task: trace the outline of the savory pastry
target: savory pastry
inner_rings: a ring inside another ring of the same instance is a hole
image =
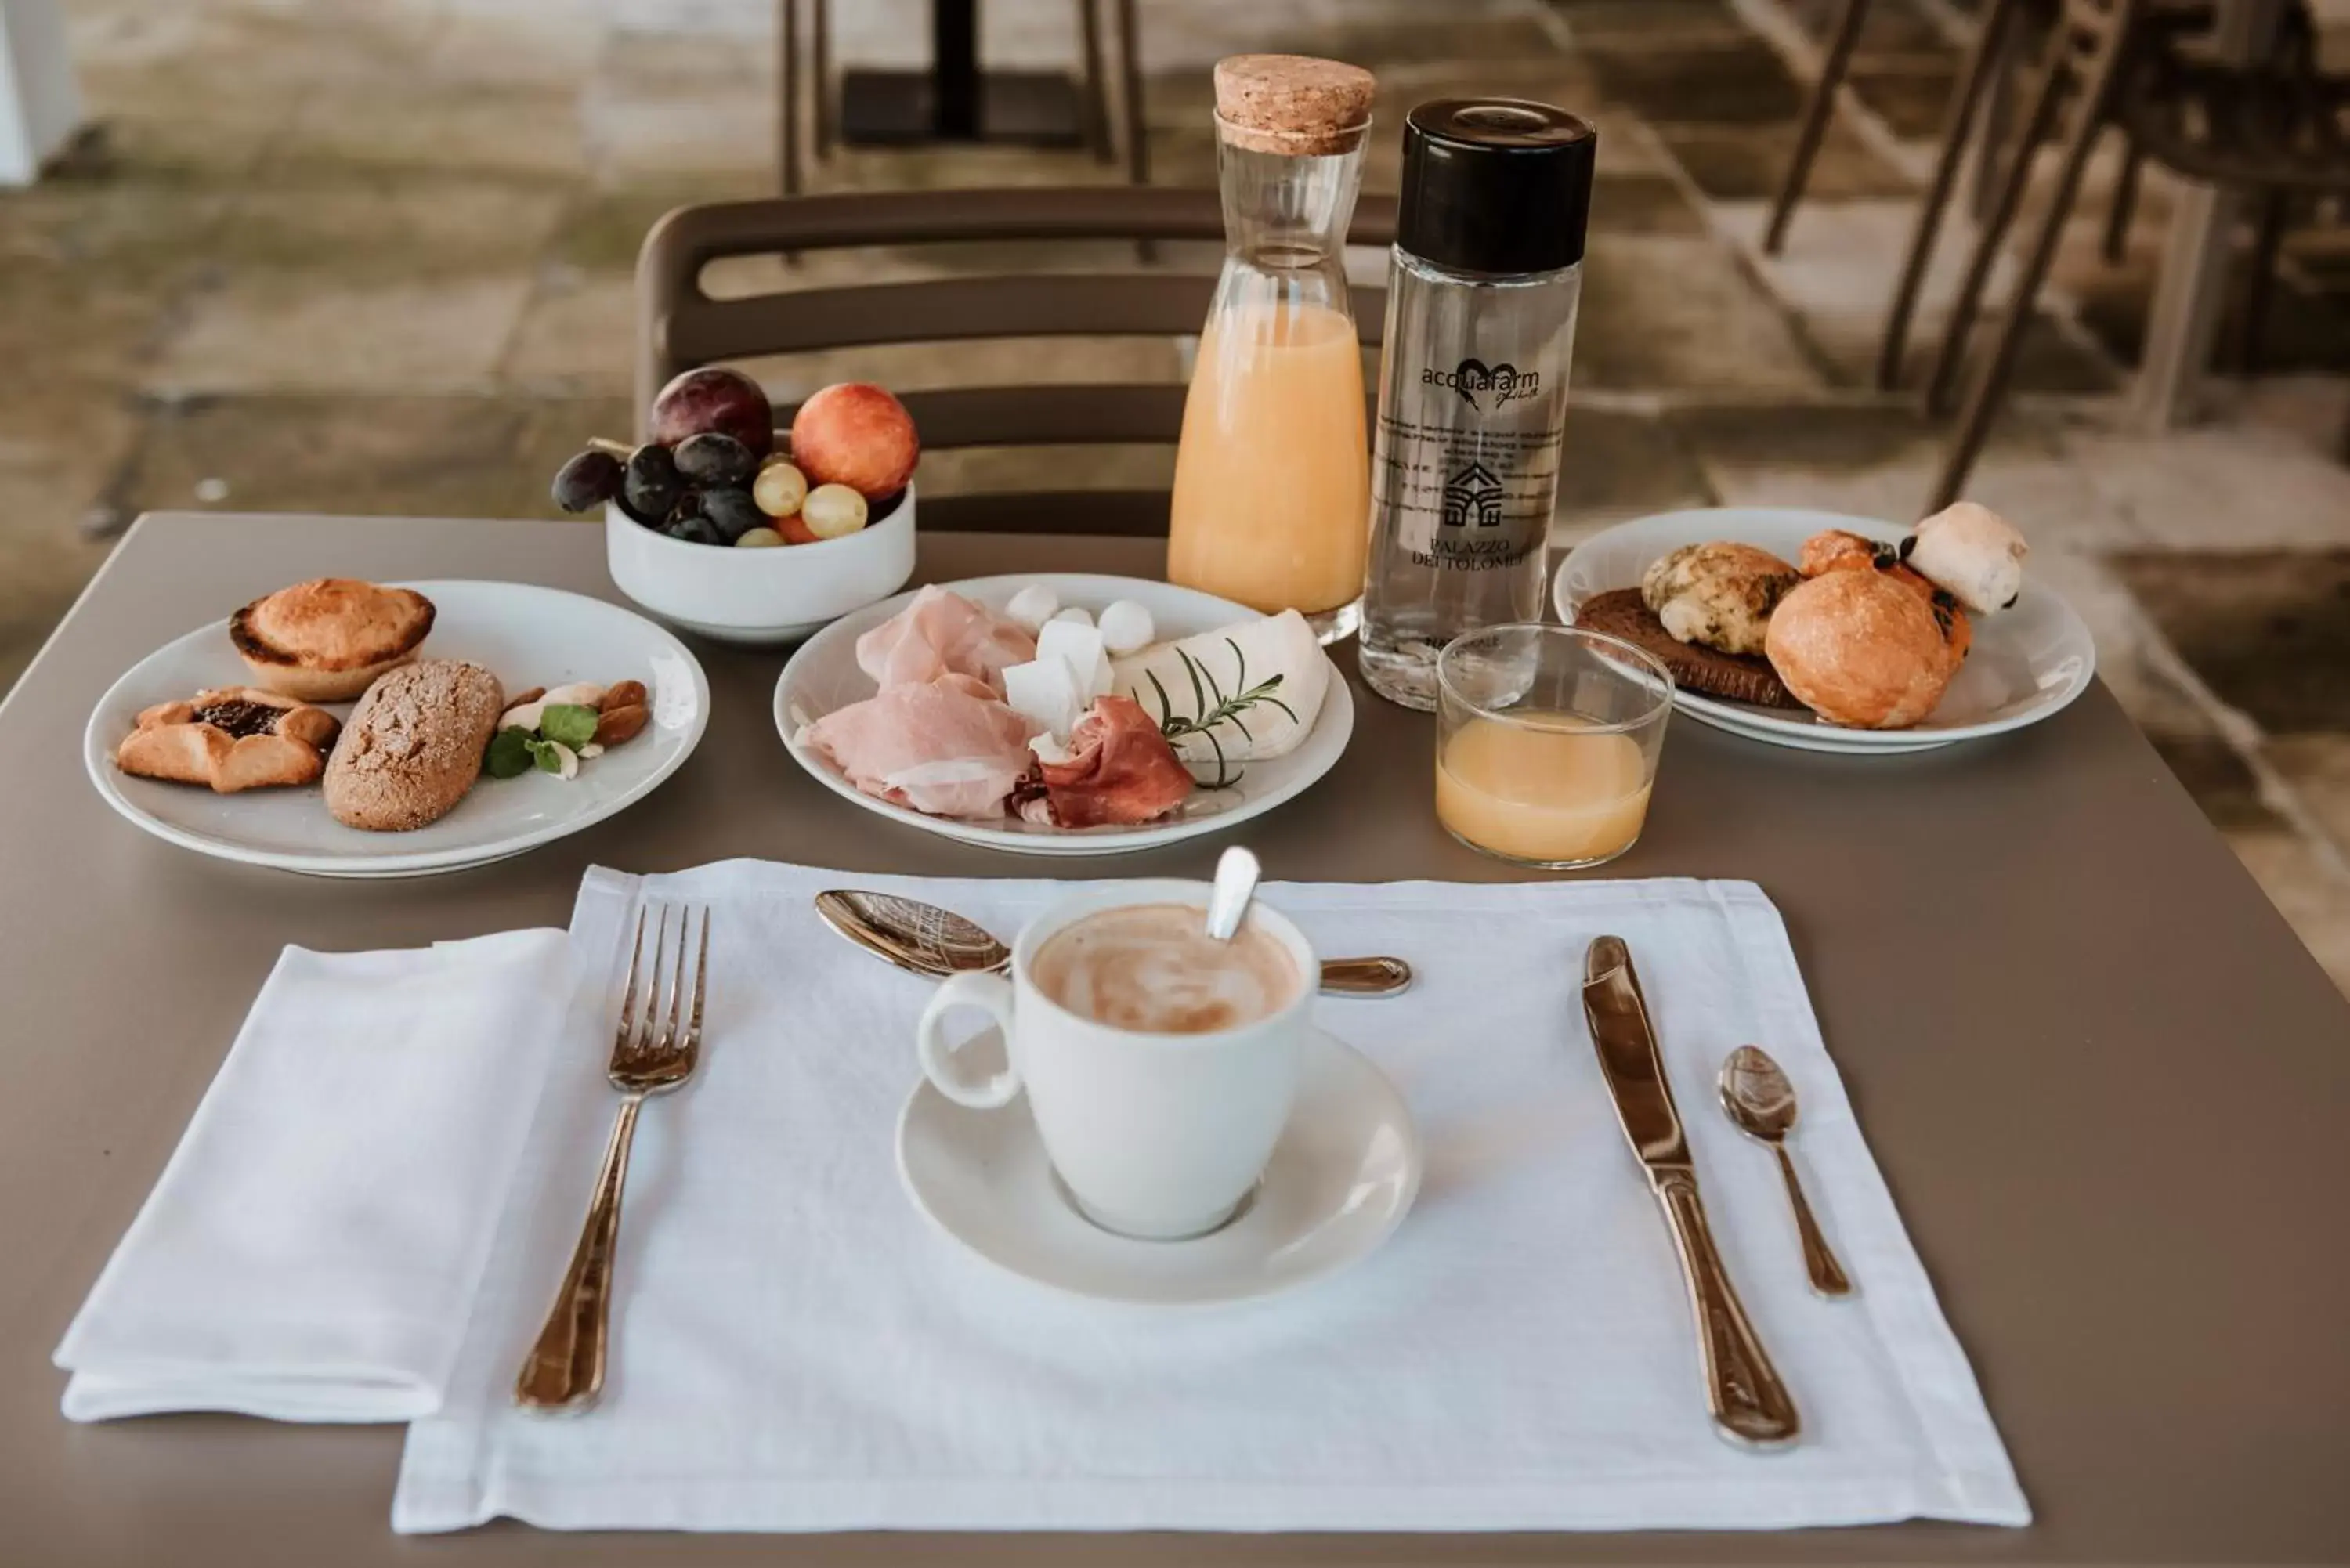
[[[1641,580],[1642,599],[1676,639],[1738,655],[1760,655],[1763,649],[1766,625],[1779,599],[1801,580],[1794,568],[1767,551],[1744,544],[1719,541],[1680,547],[1651,564]]]
[[[474,783],[504,706],[502,685],[486,669],[460,660],[434,659],[402,665],[380,677],[363,694],[328,759],[324,777],[325,802],[337,819],[350,826],[377,831],[406,831],[426,826],[452,809]]]
[[[1996,514],[1975,503],[1960,502],[1920,522],[1900,548],[1906,564],[1977,613],[1989,614],[2013,605],[2021,591],[2023,561],[2030,548],[2019,532]]]
[[[1661,661],[1681,689],[1737,701],[1794,710],[1803,709],[1763,658],[1728,654],[1699,644],[1685,643],[1672,637],[1644,602],[1638,588],[1624,588],[1594,595],[1575,607],[1574,625],[1631,642]]]
[[[435,607],[421,594],[348,579],[325,578],[291,586],[244,606],[230,620],[230,638],[258,683],[271,691],[312,702],[342,701],[359,697],[380,674],[413,658],[433,625]]]
[[[1805,580],[1781,601],[1770,619],[1765,649],[1770,662],[1789,691],[1805,705],[1834,723],[1873,729],[1907,728],[1926,717],[1939,702],[1958,666],[1932,604],[1884,572],[1836,570]]]
[[[323,710],[262,690],[238,687],[201,691],[193,699],[155,705],[141,711],[115,754],[118,765],[133,775],[207,786],[225,794],[256,787],[304,785],[318,779],[339,724]]]
[[[1018,806],[1019,815],[1032,823],[1071,829],[1105,826],[1134,826],[1156,821],[1176,808],[1194,790],[1194,781],[1153,719],[1133,699],[1104,694],[1070,732],[1066,758],[1038,761],[1039,789],[1028,792]]]

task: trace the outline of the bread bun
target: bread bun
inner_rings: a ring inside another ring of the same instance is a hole
[[[452,810],[473,785],[504,705],[500,682],[486,669],[456,659],[431,659],[400,665],[384,674],[363,694],[327,763],[323,791],[328,808],[338,820],[350,826],[375,831],[407,831],[424,826]]]
[[[1893,546],[1878,545],[1857,535],[1840,530],[1827,530],[1809,537],[1801,551],[1801,570],[1807,578],[1836,572],[1876,571],[1918,596],[1933,609],[1950,652],[1953,669],[1963,661],[1971,645],[1971,626],[1957,598],[1898,560],[1899,552]]]
[[[1929,601],[1879,571],[1835,570],[1807,580],[1786,595],[1770,618],[1764,653],[1788,690],[1820,716],[1838,724],[1874,730],[1910,727],[1933,711],[1958,665]]]
[[[1718,541],[1680,547],[1653,562],[1642,576],[1641,598],[1676,640],[1743,657],[1762,652],[1766,624],[1781,597],[1800,580],[1794,567],[1767,551],[1740,542]]]
[[[1961,501],[1920,522],[1902,547],[1902,558],[1918,572],[1976,613],[1989,614],[2013,605],[2021,591],[2023,561],[2030,548],[2021,534],[2001,516],[1978,504]]]

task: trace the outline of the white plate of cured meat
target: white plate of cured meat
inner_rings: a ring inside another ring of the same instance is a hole
[[[1145,850],[1224,830],[1270,811],[1305,791],[1335,765],[1352,734],[1353,703],[1342,672],[1318,649],[1285,674],[1244,661],[1250,638],[1213,639],[1212,652],[1193,659],[1174,659],[1170,643],[1251,626],[1265,619],[1247,607],[1191,589],[1134,578],[1081,574],[1035,574],[972,579],[941,586],[991,617],[1003,617],[1016,594],[1041,586],[1063,606],[1097,614],[1118,600],[1137,601],[1152,618],[1155,645],[1117,663],[1111,692],[1139,706],[1154,730],[1191,731],[1178,749],[1193,787],[1160,816],[1139,823],[1066,827],[1045,819],[1035,768],[1003,805],[990,809],[991,784],[955,802],[933,791],[931,804],[955,804],[961,815],[916,809],[890,780],[957,778],[1003,769],[1003,761],[965,756],[985,743],[942,738],[937,746],[902,723],[874,724],[889,756],[877,763],[839,745],[843,724],[815,725],[882,693],[872,641],[860,663],[859,640],[878,628],[907,626],[919,595],[905,593],[842,618],[810,639],[785,664],[773,698],[776,727],[795,761],[833,793],[884,817],[957,841],[1030,856],[1097,856]],[[965,670],[951,651],[945,679],[975,678],[1003,692],[1002,672],[988,664],[1026,655],[1017,648]],[[1249,742],[1289,726],[1297,731],[1280,755],[1248,757]],[[1222,734],[1239,757],[1221,761],[1207,742],[1210,731]],[[976,707],[962,714],[984,730],[992,714]],[[1314,703],[1299,715],[1284,698]],[[1165,681],[1149,679],[1153,663],[1169,671]],[[1193,721],[1224,716],[1203,732]],[[1076,737],[1079,755],[1088,750],[1082,729]],[[844,763],[859,767],[863,789]],[[1051,808],[1065,804],[1056,786]]]

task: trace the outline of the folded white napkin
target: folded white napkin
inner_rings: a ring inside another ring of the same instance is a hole
[[[67,1333],[55,1361],[73,1373],[62,1401],[66,1416],[83,1421],[165,1410],[223,1409],[293,1421],[404,1420],[437,1409],[463,1337],[479,1282],[546,1075],[546,1062],[576,993],[565,932],[530,929],[411,951],[336,954],[286,949],[165,1169]]]
[[[1069,1300],[988,1268],[927,1228],[899,1188],[892,1130],[917,1075],[910,1034],[931,985],[858,954],[817,922],[809,899],[827,885],[893,889],[961,910],[1008,937],[1068,884],[871,877],[738,861],[644,880],[591,872],[573,918],[579,962],[604,971],[607,1007],[639,897],[713,906],[705,1048],[698,1082],[646,1107],[622,1225],[613,1366],[603,1402],[586,1417],[552,1421],[514,1412],[505,1396],[575,1239],[614,1103],[588,1043],[559,1057],[446,1405],[411,1428],[392,1518],[400,1531],[452,1530],[506,1514],[552,1527],[795,1531],[874,1529],[1523,1530],[1788,1527],[1925,1517],[2021,1524],[2029,1513],[1996,1432],[1866,1146],[1817,1030],[1777,911],[1750,883],[1562,881],[1523,886],[1274,886],[1264,892],[1328,953],[1400,953],[1421,978],[1403,998],[1318,1003],[1319,1022],[1380,1064],[1412,1106],[1429,1162],[1417,1208],[1381,1251],[1313,1288],[1252,1304],[1167,1313]],[[1583,949],[1602,931],[1625,936],[1637,958],[1726,1261],[1806,1420],[1794,1451],[1755,1457],[1721,1442],[1707,1420],[1684,1292],[1665,1228],[1615,1119],[1581,1018]],[[1773,1050],[1804,1096],[1796,1158],[1860,1294],[1840,1304],[1812,1296],[1775,1167],[1716,1110],[1711,1085],[1724,1054],[1750,1040]]]

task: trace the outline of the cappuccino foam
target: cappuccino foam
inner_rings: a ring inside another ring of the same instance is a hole
[[[1031,963],[1031,979],[1044,994],[1070,1012],[1114,1027],[1155,1033],[1205,1033],[1245,1025],[1277,1012],[1297,997],[1302,979],[1287,947],[1269,933],[1244,925],[1229,941],[1218,942],[1206,935],[1203,909],[1181,904],[1148,904],[1104,910],[1083,918],[1046,940]]]

